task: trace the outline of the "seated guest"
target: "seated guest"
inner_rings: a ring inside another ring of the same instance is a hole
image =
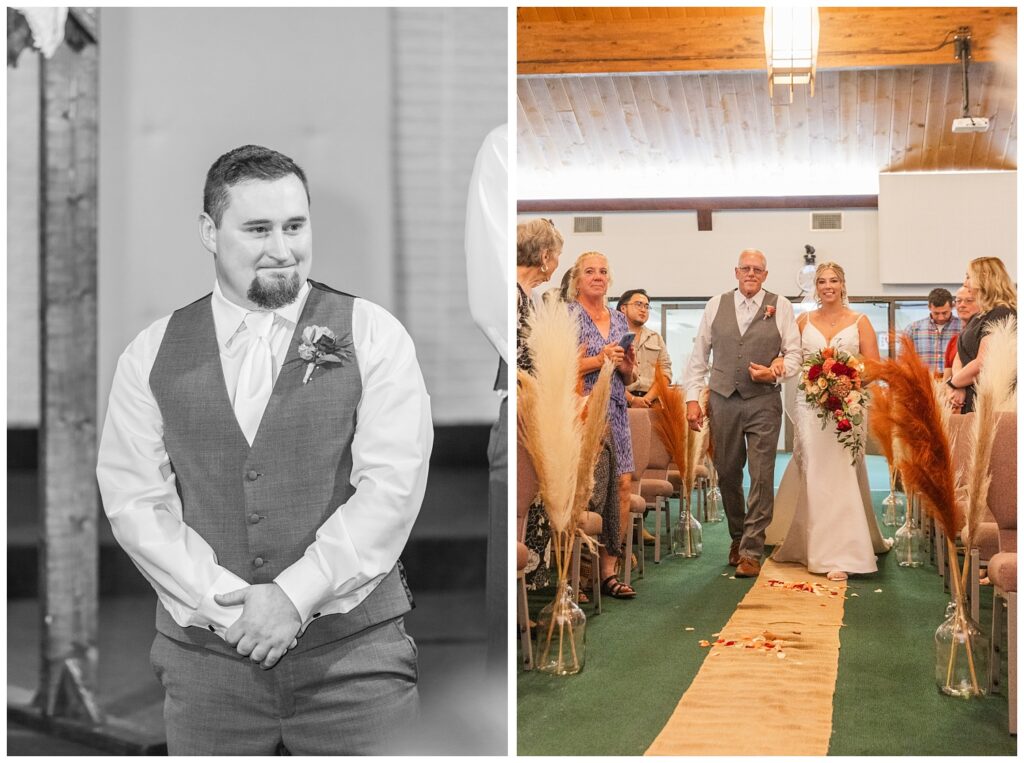
[[[537,218],[517,225],[517,368],[529,374],[533,371],[527,347],[527,321],[533,308],[531,293],[533,289],[550,279],[557,268],[563,245],[563,238],[550,220]],[[549,571],[545,560],[550,539],[550,528],[542,505],[536,502],[530,509],[527,520],[525,543],[529,554],[526,570],[527,587],[533,589],[547,587],[549,580]]]
[[[630,508],[630,490],[634,465],[624,386],[633,381],[634,359],[632,346],[624,350],[619,341],[628,333],[628,324],[623,313],[609,310],[605,298],[611,283],[611,275],[606,256],[597,252],[587,252],[579,256],[572,268],[569,284],[570,309],[579,321],[582,350],[580,371],[584,384],[584,394],[590,394],[606,358],[615,365],[608,407],[609,434],[615,459],[615,474],[618,484],[618,520],[620,531],[611,543],[606,543],[599,560],[602,592],[614,598],[633,598],[637,594],[633,588],[619,581],[615,572],[616,558],[622,556],[622,549]]]
[[[954,308],[961,322],[962,327],[961,331],[966,327],[971,319],[979,313],[976,301],[970,289],[962,286],[957,291],[954,298]],[[957,345],[960,333],[950,339],[946,349],[944,357],[945,367],[943,381],[947,381],[951,376],[953,367],[957,352]]]
[[[942,378],[944,369],[944,352],[951,337],[959,334],[961,327],[961,320],[952,314],[952,297],[949,291],[943,288],[935,288],[928,295],[929,317],[921,319],[910,324],[905,331],[913,342],[918,355],[926,363],[937,378]]]
[[[979,257],[969,263],[963,286],[970,289],[977,303],[979,313],[961,333],[958,342],[958,351],[951,377],[946,383],[950,388],[950,404],[954,412],[967,413],[974,411],[974,392],[973,385],[984,362],[988,341],[985,330],[993,323],[1010,316],[1016,317],[1016,290],[1001,260],[995,257]]]
[[[660,334],[646,327],[650,309],[649,297],[644,289],[631,289],[623,293],[617,304],[617,310],[625,315],[630,331],[635,334],[633,345],[636,362],[637,380],[626,387],[626,397],[629,407],[650,407],[656,399],[651,393],[656,366],[660,362],[671,383],[671,360],[664,341]]]

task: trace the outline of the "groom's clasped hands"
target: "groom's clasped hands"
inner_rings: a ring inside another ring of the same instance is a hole
[[[297,645],[297,635],[302,622],[294,604],[276,583],[253,585],[213,597],[219,606],[243,606],[241,616],[226,630],[225,639],[240,655],[248,657],[254,662],[260,663],[263,668],[272,668],[288,650]]]

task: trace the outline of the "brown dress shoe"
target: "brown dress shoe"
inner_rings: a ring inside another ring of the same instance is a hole
[[[759,560],[746,556],[741,556],[735,572],[735,577],[758,577],[761,568]]]
[[[729,566],[735,567],[739,564],[740,558],[739,550],[740,540],[733,540],[730,546],[728,558],[728,562]]]

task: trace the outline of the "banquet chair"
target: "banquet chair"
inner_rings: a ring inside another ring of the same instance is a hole
[[[642,534],[643,522],[643,515],[646,509],[646,502],[640,493],[640,477],[646,469],[648,464],[652,431],[650,419],[647,410],[630,408],[628,412],[628,416],[633,454],[634,467],[633,476],[633,488],[626,538],[626,548],[623,558],[623,582],[630,586],[631,574],[631,559],[633,551],[633,539],[635,534],[638,540],[638,577],[644,577],[644,550]]]
[[[579,604],[581,559],[584,552],[588,554],[590,563],[591,594],[594,605],[594,614],[600,614],[602,610],[599,574],[599,553],[591,551],[583,542],[581,535],[577,532],[574,539],[573,545],[570,578],[570,582],[575,602]],[[598,539],[603,529],[603,519],[601,515],[595,512],[585,511],[580,516],[578,529],[592,538],[599,548],[603,546]]]
[[[653,428],[653,418],[656,414],[652,409],[646,409],[652,421],[652,433],[650,439],[649,457],[647,466],[640,481],[640,491],[647,509],[653,508],[655,512],[655,563],[660,563],[661,535],[661,513],[665,513],[665,523],[670,548],[671,538],[671,517],[669,500],[676,491],[672,484],[667,478],[671,457],[664,443]]]
[[[989,561],[988,573],[993,589],[992,625],[990,634],[989,687],[991,693],[998,693],[1001,688],[1001,658],[1002,626],[1005,619],[1007,634],[1007,661],[1008,665],[1007,688],[1009,733],[1016,735],[1016,627],[1017,623],[1016,590],[1017,556],[1016,549],[1017,424],[1015,411],[1000,414],[997,426],[991,462],[992,481],[988,498],[989,506],[997,522],[999,550]]]
[[[528,559],[528,550],[524,542],[529,508],[537,492],[538,487],[537,476],[530,457],[522,443],[518,441],[517,454],[517,477],[516,481],[517,493],[517,626],[521,639],[524,670],[533,670],[533,655],[526,587],[525,570]]]

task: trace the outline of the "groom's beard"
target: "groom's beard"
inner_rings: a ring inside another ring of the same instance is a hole
[[[258,276],[254,278],[247,292],[247,297],[260,308],[274,310],[292,303],[296,299],[301,288],[301,280],[296,272],[286,278],[272,278],[262,279]]]

